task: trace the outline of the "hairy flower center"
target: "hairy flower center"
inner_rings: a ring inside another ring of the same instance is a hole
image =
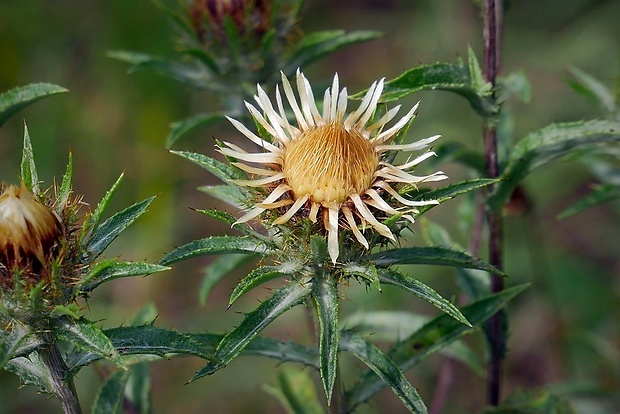
[[[296,198],[306,195],[310,195],[313,202],[320,203],[343,203],[349,194],[360,194],[367,190],[371,185],[379,160],[374,150],[373,144],[355,131],[347,131],[341,123],[331,123],[327,125],[315,127],[304,132],[297,138],[291,141],[284,155],[283,170],[284,175]]]

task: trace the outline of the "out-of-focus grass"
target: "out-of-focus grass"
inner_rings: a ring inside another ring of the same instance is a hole
[[[41,80],[68,87],[72,93],[42,101],[11,119],[0,131],[0,181],[16,181],[24,118],[28,123],[41,176],[49,185],[53,176],[60,177],[70,149],[75,159],[75,193],[84,194],[86,202],[95,203],[123,170],[127,177],[111,207],[120,208],[149,195],[159,194],[151,208],[109,252],[127,258],[156,260],[176,245],[211,234],[224,234],[228,229],[191,211],[188,207],[212,208],[220,205],[195,190],[196,186],[216,182],[214,177],[163,150],[169,123],[207,108],[208,98],[151,73],[126,74],[125,65],[104,57],[107,50],[124,49],[163,54],[172,53],[174,32],[152,3],[118,0],[67,1],[0,1],[0,90]],[[524,183],[532,208],[527,216],[506,218],[506,258],[509,285],[532,280],[536,283],[509,308],[511,340],[506,373],[507,391],[562,382],[565,389],[586,383],[600,388],[601,398],[577,401],[593,413],[608,412],[620,383],[617,361],[620,336],[619,224],[617,207],[603,206],[559,222],[554,216],[586,191],[591,180],[584,167],[559,163],[535,174]],[[567,65],[575,65],[612,86],[620,72],[618,52],[620,1],[555,0],[544,2],[513,2],[506,18],[502,72],[524,69],[532,81],[532,101],[529,105],[513,102],[504,107],[515,116],[514,133],[516,138],[552,122],[596,117],[597,110],[566,87]],[[336,70],[352,92],[380,77],[390,78],[415,65],[465,56],[468,44],[481,54],[481,25],[475,8],[466,1],[307,1],[300,26],[307,32],[318,29],[368,29],[384,31],[384,38],[343,52],[304,70],[314,81],[329,80]],[[226,280],[214,290],[205,309],[198,306],[197,291],[205,258],[177,265],[173,271],[148,278],[113,282],[89,301],[91,316],[107,327],[120,324],[151,300],[161,311],[157,323],[183,330],[225,331],[241,319],[237,312],[249,310],[261,298],[253,294],[226,312],[226,301],[237,278]],[[276,365],[271,361],[242,358],[215,376],[183,385],[204,362],[189,358],[154,363],[154,412],[279,412],[277,402],[261,390],[261,382],[274,383]],[[421,113],[410,133],[413,139],[441,133],[446,141],[459,141],[479,150],[481,124],[463,99],[448,94],[424,92],[410,98],[407,103],[422,99]],[[58,412],[59,405],[27,388],[20,390],[16,376],[0,373],[0,413]],[[433,309],[385,288],[383,295],[352,285],[344,309],[354,309],[411,310],[433,314]],[[484,381],[459,365],[447,413],[479,409],[484,401]],[[231,127],[223,125],[193,133],[178,143],[178,147],[205,153],[213,150],[213,137],[235,139]],[[433,357],[414,370],[410,377],[429,403],[443,357]],[[452,270],[423,267],[418,277],[448,296],[456,294]],[[281,320],[269,333],[280,338],[308,339],[302,311]],[[78,390],[87,409],[100,382],[98,371],[87,367],[78,377]],[[432,217],[450,228],[454,237],[466,246],[470,235],[459,233],[458,208],[437,208]],[[361,412],[403,412],[398,399],[385,391],[373,406],[363,408]],[[448,164],[445,168],[452,177],[464,176],[462,167]],[[350,379],[360,367],[347,362],[345,376]]]

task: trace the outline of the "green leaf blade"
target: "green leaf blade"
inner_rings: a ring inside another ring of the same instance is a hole
[[[122,406],[125,387],[129,378],[130,372],[123,370],[118,370],[108,377],[102,386],[95,400],[92,411],[93,414],[115,414],[120,412]]]
[[[240,179],[241,177],[236,169],[229,165],[215,159],[202,154],[183,151],[170,150],[171,153],[182,157],[202,167],[226,183],[230,183],[231,180]]]
[[[185,119],[173,122],[170,126],[170,131],[166,141],[166,148],[171,148],[181,137],[198,128],[208,126],[223,120],[225,119],[224,115],[215,113],[208,113],[204,114],[197,114]]]
[[[195,240],[177,248],[160,260],[160,264],[166,266],[176,262],[199,256],[219,254],[239,253],[248,254],[258,254],[263,255],[268,252],[268,248],[263,244],[247,237],[225,236],[213,236],[203,239]]]
[[[123,231],[145,212],[155,197],[150,197],[127,208],[115,214],[99,226],[93,229],[93,232],[85,246],[86,250],[92,259],[101,255],[105,250],[117,237]]]
[[[427,409],[416,389],[412,386],[398,366],[377,347],[370,343],[360,336],[350,331],[342,331],[342,349],[353,354],[368,366],[377,375],[387,384],[391,387],[394,392],[411,412],[423,414],[427,413]]]
[[[125,368],[125,365],[118,352],[111,341],[100,328],[96,327],[93,323],[85,319],[74,321],[67,318],[63,318],[56,321],[54,328],[59,337],[73,344],[80,349],[91,352],[101,358],[111,360],[119,366]]]
[[[25,122],[24,124],[23,152],[20,171],[20,176],[27,189],[31,191],[37,196],[41,196],[42,194],[39,184],[38,176],[33,154],[32,146],[27,126]]]
[[[413,264],[442,265],[447,266],[460,267],[484,270],[499,275],[505,275],[504,273],[487,263],[466,253],[448,248],[439,246],[432,247],[416,247],[398,248],[376,253],[371,255],[370,259],[374,261],[377,266],[386,268],[392,265]]]
[[[500,176],[501,181],[495,186],[493,192],[488,201],[491,208],[496,210],[502,207],[508,200],[514,190],[525,177],[534,170],[554,160],[570,153],[578,149],[592,147],[599,145],[620,142],[620,123],[611,121],[591,120],[593,121],[568,123],[553,124],[529,134],[515,145]]]
[[[451,316],[458,321],[472,328],[472,326],[459,309],[450,302],[444,298],[431,288],[419,281],[409,276],[393,270],[385,269],[379,269],[379,278],[382,283],[393,285],[401,288],[417,296],[431,304],[440,310]]]
[[[230,306],[243,295],[259,285],[271,280],[293,274],[302,269],[301,263],[287,262],[276,266],[262,266],[254,269],[236,285],[229,299],[229,306]]]
[[[141,262],[119,262],[113,260],[99,263],[95,266],[91,272],[78,282],[79,289],[84,292],[89,292],[98,286],[111,280],[127,277],[140,276],[145,276],[150,274],[162,272],[170,269],[169,267],[160,265]]]
[[[332,393],[335,382],[338,364],[339,334],[338,308],[339,302],[337,282],[327,275],[323,275],[320,279],[315,278],[313,284],[313,292],[312,296],[316,306],[318,316],[320,332],[319,345],[320,367],[320,372],[323,385],[329,406],[332,398]]]
[[[46,83],[35,83],[24,86],[17,87],[1,94],[0,97],[0,127],[14,114],[32,104],[44,98],[62,93],[68,92],[67,89],[57,85]]]
[[[273,295],[264,301],[252,311],[248,313],[240,324],[223,338],[218,347],[209,364],[197,372],[191,380],[192,381],[211,374],[224,367],[243,351],[250,342],[268,325],[283,313],[302,303],[310,293],[311,289],[308,285],[308,281],[292,281],[292,282],[276,291]]]

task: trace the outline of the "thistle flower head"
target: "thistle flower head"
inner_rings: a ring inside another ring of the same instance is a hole
[[[245,103],[253,118],[270,136],[265,139],[255,134],[237,120],[229,118],[230,122],[248,139],[263,148],[263,152],[251,153],[234,144],[225,142],[218,149],[223,155],[239,160],[233,164],[252,175],[252,179],[236,181],[238,185],[267,189],[268,195],[236,222],[244,223],[269,210],[281,213],[272,224],[283,225],[296,216],[308,217],[312,222],[321,222],[327,236],[329,256],[335,264],[340,252],[338,237],[340,228],[350,231],[358,242],[366,248],[370,247],[365,233],[369,227],[390,240],[396,239],[390,228],[380,221],[381,216],[399,215],[413,223],[417,205],[438,204],[435,200],[421,202],[409,200],[399,194],[397,186],[442,180],[448,178],[440,171],[424,176],[412,175],[410,170],[435,153],[428,151],[400,165],[393,165],[386,155],[390,150],[407,152],[425,150],[439,135],[408,144],[393,144],[393,140],[414,117],[417,104],[399,120],[391,125],[399,110],[399,105],[377,118],[376,113],[383,89],[383,80],[373,83],[356,110],[347,114],[347,88],[340,89],[338,75],[334,76],[332,86],[325,91],[321,110],[317,107],[309,81],[299,70],[296,77],[297,98],[287,78],[282,74],[282,88],[296,122],[289,123],[279,88],[275,91],[275,106],[260,86],[255,98],[258,108],[250,103]]]
[[[57,214],[38,200],[22,183],[20,187],[8,186],[0,193],[0,263],[7,274],[2,276],[7,277],[11,270],[17,266],[33,270],[40,269],[49,259],[63,232],[63,225]]]

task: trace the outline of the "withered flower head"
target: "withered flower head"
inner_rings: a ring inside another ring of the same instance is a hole
[[[6,187],[0,196],[0,261],[7,270],[18,265],[26,266],[31,265],[42,266],[49,257],[54,246],[63,232],[61,221],[51,209],[37,200],[33,194],[23,184],[19,187],[11,186]]]
[[[368,226],[386,238],[395,240],[391,230],[379,220],[377,215],[400,215],[412,222],[417,206],[439,203],[435,200],[419,201],[408,200],[399,194],[396,186],[441,180],[448,178],[440,171],[424,176],[417,176],[410,173],[417,165],[436,153],[426,152],[400,165],[392,165],[386,154],[390,151],[418,151],[427,148],[439,135],[408,144],[396,145],[390,142],[414,118],[417,105],[391,127],[386,126],[396,115],[400,106],[391,109],[378,119],[373,120],[383,89],[383,80],[373,83],[357,110],[346,114],[348,96],[346,88],[340,90],[338,75],[334,77],[332,87],[325,90],[322,113],[317,107],[310,84],[299,70],[296,77],[299,103],[287,78],[282,74],[283,90],[297,122],[294,126],[287,119],[280,91],[276,88],[276,107],[259,85],[255,99],[262,112],[249,103],[245,103],[252,116],[272,138],[265,140],[252,132],[239,121],[229,118],[232,124],[244,135],[267,152],[250,153],[231,143],[225,142],[218,152],[240,161],[233,164],[250,174],[264,177],[237,181],[238,185],[268,188],[270,194],[236,222],[247,222],[267,210],[279,211],[286,206],[286,211],[272,222],[277,225],[286,223],[296,215],[304,215],[314,222],[321,220],[327,234],[329,254],[334,264],[339,256],[338,227],[350,230],[358,242],[366,248],[370,246],[363,233]],[[260,164],[261,168],[251,166],[246,163]]]
[[[269,26],[269,22],[273,0],[194,0],[190,10],[193,28],[201,42],[205,43],[207,39],[207,31],[211,32],[220,42],[225,38],[225,24],[227,18],[232,22],[239,34],[244,35],[254,34],[260,37],[264,34]],[[203,26],[206,21],[207,27]]]

